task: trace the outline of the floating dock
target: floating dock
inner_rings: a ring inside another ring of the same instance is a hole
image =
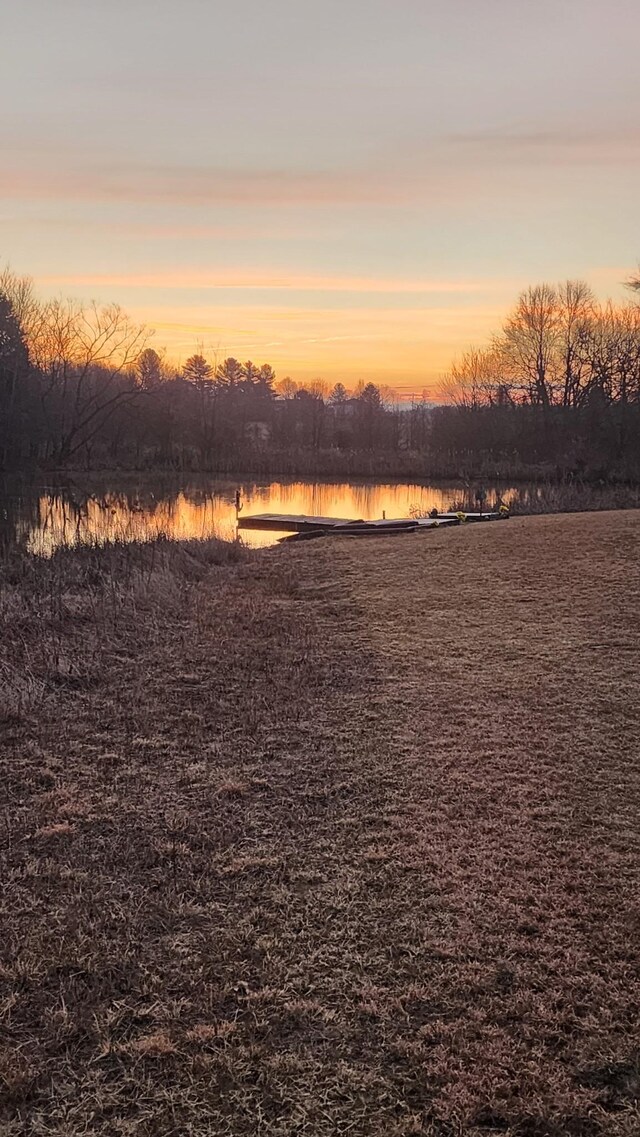
[[[272,530],[296,535],[315,536],[335,535],[348,536],[368,536],[420,531],[463,523],[506,519],[508,514],[492,512],[483,513],[473,512],[449,512],[433,517],[370,520],[302,515],[270,514],[249,515],[238,519],[238,529]]]
[[[354,523],[349,519],[345,519],[330,517],[318,517],[302,515],[268,514],[241,516],[238,521],[239,529],[255,529],[294,532],[303,532],[318,529],[332,529],[339,525],[348,525]]]

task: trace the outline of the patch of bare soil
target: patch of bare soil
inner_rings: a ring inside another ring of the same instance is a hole
[[[103,589],[90,607],[76,577],[39,597],[40,639],[34,639],[34,613],[18,579],[3,592],[8,649],[0,661],[14,691],[0,734],[3,787],[0,970],[0,1134],[331,1135],[565,1137],[633,1137],[640,1131],[638,870],[640,514],[632,512],[534,518],[386,539],[332,539],[287,547],[235,565],[163,565],[119,591]]]

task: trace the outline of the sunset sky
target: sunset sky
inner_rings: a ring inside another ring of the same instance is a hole
[[[207,353],[273,363],[280,377],[389,383],[404,395],[434,388],[456,352],[483,339],[500,321],[521,287],[542,280],[585,276],[600,295],[623,296],[622,284],[640,257],[640,5],[637,0],[280,0],[29,0],[0,4],[0,261],[35,277],[39,291],[115,301],[157,329],[153,345],[183,360],[201,343]]]

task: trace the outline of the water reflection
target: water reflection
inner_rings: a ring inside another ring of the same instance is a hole
[[[57,547],[114,540],[147,540],[163,535],[171,539],[201,539],[214,536],[232,540],[236,535],[235,492],[240,488],[244,514],[268,512],[369,519],[380,518],[384,512],[388,518],[408,517],[412,509],[427,511],[434,507],[445,510],[464,493],[459,485],[438,486],[401,483],[283,481],[241,483],[217,480],[168,488],[151,480],[124,489],[109,487],[81,491],[77,485],[53,488],[21,487],[20,491],[0,490],[0,535],[40,555],[50,555]],[[275,544],[280,534],[269,531],[243,530],[241,539],[255,548]],[[511,491],[501,490],[507,501]]]

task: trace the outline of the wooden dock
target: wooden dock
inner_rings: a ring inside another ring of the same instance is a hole
[[[453,513],[449,512],[430,517],[366,520],[304,515],[268,514],[249,515],[238,519],[238,529],[271,530],[290,534],[314,536],[335,535],[347,536],[388,535],[434,529],[445,526],[456,525],[468,521],[486,521],[503,519],[504,515],[499,513]]]
[[[339,525],[348,525],[354,523],[349,519],[304,515],[261,514],[239,517],[238,524],[240,529],[274,530],[284,532],[302,532],[320,529],[325,530],[332,529]]]

